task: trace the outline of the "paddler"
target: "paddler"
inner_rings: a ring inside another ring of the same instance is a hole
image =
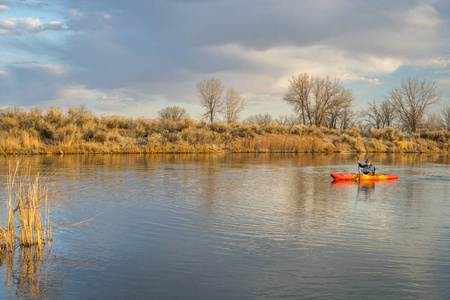
[[[375,168],[372,164],[371,160],[370,159],[366,159],[364,165],[359,162],[361,161],[358,161],[359,167],[361,168],[361,172],[364,174],[369,175],[373,175],[375,172]]]

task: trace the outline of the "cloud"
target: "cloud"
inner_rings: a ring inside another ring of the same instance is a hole
[[[37,68],[43,70],[47,72],[52,73],[59,76],[67,74],[65,66],[53,64],[45,64],[43,65],[35,65],[34,68]]]
[[[58,31],[62,29],[62,22],[52,21],[47,23],[43,23],[40,19],[26,18],[17,19],[15,18],[9,18],[7,19],[0,19],[0,35],[19,35],[25,32],[32,33],[40,33],[46,31]]]
[[[57,31],[64,29],[63,28],[62,22],[56,21],[51,21],[47,23],[42,27],[46,30]]]
[[[41,7],[48,6],[48,3],[44,2],[36,1],[17,1],[17,2],[19,5],[31,8],[37,8]]]
[[[112,15],[108,13],[104,12],[98,12],[95,14],[107,20],[110,20],[112,17]]]
[[[101,100],[98,102],[102,105],[116,105],[119,103],[128,103],[133,102],[134,99],[128,95],[122,92],[118,91],[112,91],[109,93],[101,96],[99,100]]]
[[[152,102],[160,99],[160,95],[149,96],[137,95],[135,91],[110,90],[97,99],[96,108],[103,110],[104,109],[110,110],[115,109],[122,109],[126,107],[138,107],[145,103]]]
[[[2,5],[0,3],[0,13],[4,12],[10,9],[8,6]]]
[[[0,74],[5,75],[0,78],[0,89],[4,96],[3,101],[12,101],[9,105],[13,104],[28,105],[33,104],[37,106],[51,99],[55,98],[56,94],[69,83],[66,82],[67,74],[64,66],[48,64],[40,65],[35,63],[17,62],[6,66],[6,70],[3,70]]]
[[[73,18],[74,17],[83,17],[83,12],[82,14],[79,10],[75,9],[71,8],[73,9],[68,9],[66,12],[68,16]]]
[[[77,107],[81,105],[87,105],[88,107],[92,107],[92,104],[95,103],[95,98],[98,94],[98,92],[94,90],[87,89],[84,85],[80,84],[62,84],[54,87],[54,93],[44,100],[41,105],[51,107],[49,106],[58,107]]]
[[[417,25],[421,27],[430,28],[435,28],[435,26],[444,22],[437,16],[437,12],[435,8],[427,4],[422,4],[407,11],[404,15],[404,20],[408,23],[412,25]]]
[[[325,46],[297,47],[279,47],[266,50],[248,49],[238,45],[229,45],[220,47],[214,50],[230,57],[238,57],[241,61],[242,70],[250,74],[247,79],[247,82],[252,81],[251,77],[256,73],[265,74],[271,74],[267,81],[272,80],[272,84],[265,83],[263,87],[274,90],[285,89],[289,78],[293,75],[304,73],[325,77],[328,76],[340,78],[341,80],[354,81],[364,81],[373,84],[380,84],[380,80],[372,77],[384,75],[394,72],[403,62],[398,59],[388,57],[382,58],[370,55],[364,55],[352,56],[343,51],[337,51],[329,49]],[[359,74],[366,74],[364,77]],[[279,80],[273,80],[274,77]]]
[[[72,1],[57,0],[57,7],[47,4],[46,11],[51,10],[53,14],[36,18],[5,18],[0,20],[1,46],[16,50],[10,61],[36,62],[32,64],[0,66],[4,73],[0,79],[8,78],[9,86],[18,90],[6,92],[23,100],[29,93],[19,88],[19,82],[34,91],[36,101],[61,101],[82,97],[90,100],[93,106],[120,110],[126,106],[155,101],[196,102],[195,83],[205,77],[217,77],[227,86],[232,86],[257,102],[279,101],[290,77],[305,72],[315,75],[337,77],[352,84],[359,83],[364,87],[383,86],[389,76],[398,76],[406,66],[419,73],[425,70],[433,76],[440,71],[448,69],[448,35],[449,5],[443,0],[404,1],[296,0],[275,1],[269,0],[218,0],[210,1],[198,0],[180,1],[176,0],[134,1],[125,4],[123,0]],[[24,2],[30,10],[44,12],[37,6],[44,6],[44,2]],[[46,84],[48,90],[33,88],[34,84]],[[41,33],[50,31],[54,33],[29,35],[24,33]]]
[[[235,1],[189,1],[185,2],[171,1],[155,1],[151,6],[141,2],[120,9],[114,23],[105,23],[100,13],[69,21],[71,29],[81,33],[71,38],[73,48],[67,49],[78,65],[105,67],[100,61],[109,60],[123,71],[122,62],[126,61],[138,73],[144,73],[146,69],[160,75],[180,68],[200,73],[213,73],[221,70],[245,67],[248,63],[243,58],[252,60],[251,54],[269,55],[264,65],[269,65],[270,54],[283,49],[294,49],[302,53],[305,61],[309,59],[310,54],[317,56],[311,49],[318,48],[327,49],[329,53],[349,59],[354,56],[359,56],[355,61],[361,62],[368,57],[372,73],[393,72],[402,62],[423,57],[431,47],[437,47],[444,43],[439,31],[440,20],[435,9],[428,5],[415,6],[408,9],[390,2],[355,4],[340,0],[339,5],[332,1],[305,1],[301,3],[294,1],[287,1],[282,4],[266,1],[239,3]],[[244,50],[233,53],[213,50],[236,47]],[[112,11],[119,11],[120,2],[112,1],[110,7]],[[82,1],[80,7],[89,12],[89,3]],[[89,41],[85,38],[87,34],[96,36],[95,40]],[[92,54],[91,58],[84,56],[86,51]],[[283,65],[292,63],[285,59]],[[290,55],[279,58],[289,59]],[[113,13],[107,15],[113,17]]]

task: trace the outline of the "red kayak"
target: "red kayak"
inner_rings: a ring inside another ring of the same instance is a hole
[[[388,180],[397,179],[399,175],[386,174],[368,175],[355,173],[352,173],[348,174],[331,174],[332,177],[336,180]]]

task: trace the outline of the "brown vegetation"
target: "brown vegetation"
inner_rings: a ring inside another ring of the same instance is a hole
[[[300,125],[290,126],[274,123],[249,124],[196,121],[186,118],[180,122],[167,119],[128,118],[121,116],[98,116],[81,109],[69,108],[65,114],[59,109],[51,108],[45,111],[35,108],[28,111],[18,108],[10,108],[0,111],[0,154],[92,153],[201,153],[225,151],[232,152],[270,152],[289,153],[324,152],[346,152],[350,151],[369,152],[424,152],[449,151],[450,132],[446,130],[435,131],[425,130],[417,131],[408,135],[392,127],[362,131],[354,127],[347,129],[333,129],[322,127]]]
[[[52,186],[48,174],[42,177],[40,173],[32,172],[31,166],[18,162],[13,164],[9,161],[9,167],[6,179],[6,187],[7,197],[5,203],[6,209],[5,218],[5,222],[0,221],[0,254],[7,252],[12,252],[17,246],[30,247],[35,247],[40,250],[44,248],[43,246],[51,241],[51,231],[55,229],[87,224],[96,217],[69,225],[64,222],[54,225],[50,225],[50,202],[48,201],[49,187]]]
[[[14,166],[10,165],[7,177],[7,191],[8,197],[6,202],[7,216],[7,220],[6,224],[0,223],[0,249],[6,251],[13,251],[17,243],[21,246],[29,247],[30,246],[37,246],[40,250],[44,244],[51,240],[51,228],[49,222],[49,207],[47,199],[48,189],[47,185],[43,183],[39,174],[32,176],[30,172],[19,168],[19,162]]]

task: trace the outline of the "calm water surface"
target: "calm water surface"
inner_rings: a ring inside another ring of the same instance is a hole
[[[0,298],[105,299],[445,299],[450,293],[450,160],[448,155],[370,155],[379,173],[400,174],[397,181],[358,184],[333,182],[330,173],[356,172],[355,155],[235,155],[123,155],[26,157],[21,159],[35,171],[51,175],[52,184],[51,199],[58,205],[53,209],[52,220],[73,223],[99,215],[86,226],[70,227],[53,231],[53,242],[49,250],[37,257],[19,248],[14,254],[0,256]],[[6,174],[7,159],[0,161],[0,174]],[[1,201],[6,201],[4,188],[0,191]],[[3,175],[0,179],[3,186],[6,179]]]

